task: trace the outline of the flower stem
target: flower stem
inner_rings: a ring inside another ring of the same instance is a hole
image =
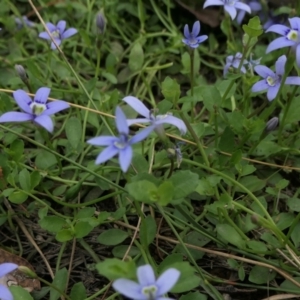
[[[196,50],[192,49],[190,51],[190,72],[191,90],[191,95],[193,99],[194,93],[194,63],[195,51]],[[191,101],[191,118],[193,123],[195,116],[195,110],[194,103],[195,102]]]

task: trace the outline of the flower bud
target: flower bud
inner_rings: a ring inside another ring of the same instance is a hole
[[[265,127],[265,132],[269,132],[274,131],[277,127],[279,123],[279,121],[278,117],[274,117],[270,119],[267,123]]]
[[[28,76],[23,66],[21,65],[15,65],[15,69],[18,75],[24,83],[28,82]]]
[[[103,34],[105,30],[106,22],[104,15],[101,11],[97,14],[96,19],[96,25],[100,32],[100,34]]]

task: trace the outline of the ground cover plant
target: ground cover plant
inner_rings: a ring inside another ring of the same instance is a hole
[[[299,196],[300,46],[300,5],[297,1],[235,0],[177,1],[133,0],[15,1],[3,0],[0,10],[0,291],[0,299],[48,299],[52,300],[115,299],[159,300],[164,299],[196,300],[217,299],[288,299],[300,297],[300,200]]]

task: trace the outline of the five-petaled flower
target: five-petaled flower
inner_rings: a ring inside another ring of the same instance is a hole
[[[46,25],[52,37],[55,41],[58,46],[60,45],[63,40],[68,38],[72,36],[78,32],[76,28],[70,28],[66,30],[66,21],[62,20],[58,22],[56,26],[50,22],[46,23]],[[40,38],[48,40],[51,40],[51,38],[47,31],[39,33]],[[51,42],[51,49],[56,49],[55,43]]]
[[[207,39],[209,37],[206,35],[198,36],[200,32],[200,23],[201,22],[197,21],[193,24],[192,32],[189,31],[189,27],[187,23],[184,27],[184,34],[185,38],[181,40],[183,41],[182,42],[191,48],[197,48],[200,44],[201,43]]]
[[[129,298],[141,300],[162,300],[167,298],[162,297],[174,286],[180,277],[180,273],[177,269],[171,268],[167,270],[156,280],[154,272],[150,265],[145,265],[137,268],[137,276],[139,283],[126,279],[118,279],[114,281],[112,285],[115,290]],[[172,300],[170,298],[167,299]]]
[[[267,89],[267,97],[270,102],[275,99],[277,95],[280,88],[285,71],[285,65],[287,59],[285,55],[281,55],[276,62],[275,67],[275,74],[272,70],[265,66],[261,65],[254,67],[254,69],[263,79],[254,84],[252,88],[252,92],[259,92]],[[291,85],[300,85],[300,77],[296,76],[286,77],[284,84]]]
[[[107,146],[98,156],[96,160],[96,164],[100,164],[107,161],[113,157],[118,154],[119,156],[119,163],[121,168],[123,172],[127,171],[130,165],[132,158],[132,145],[139,142],[143,140],[153,131],[154,127],[150,126],[144,129],[131,138],[129,138],[129,128],[127,122],[126,117],[120,107],[117,107],[115,113],[115,119],[116,125],[119,135],[118,137],[114,136],[101,136],[93,138],[87,141],[87,143],[98,146]]]
[[[126,121],[129,126],[133,124],[140,123],[150,123],[154,126],[154,130],[159,134],[162,134],[164,129],[163,128],[163,124],[170,124],[175,126],[180,130],[181,134],[185,134],[187,130],[186,126],[182,120],[169,114],[161,115],[155,115],[153,111],[154,110],[149,110],[140,100],[135,97],[131,96],[126,96],[128,97],[123,98],[123,101],[127,103],[130,106],[137,112],[145,118],[130,119]]]
[[[206,0],[206,1],[204,4],[203,8],[205,8],[209,6],[224,6],[225,11],[229,14],[232,20],[235,19],[235,18],[237,14],[237,10],[242,10],[248,12],[250,15],[251,11],[251,9],[248,4],[243,3],[238,0]]]
[[[250,8],[252,13],[256,13],[262,10],[262,6],[259,0],[244,0],[245,3],[249,5]],[[245,16],[246,12],[245,10],[239,10],[237,14],[236,20],[238,24],[241,24]]]
[[[24,90],[18,90],[13,92],[13,96],[18,105],[24,112],[8,112],[3,114],[0,118],[0,123],[9,122],[18,122],[33,121],[46,129],[47,131],[52,132],[54,127],[53,122],[50,115],[54,114],[69,107],[69,105],[66,101],[57,100],[50,103],[46,103],[50,92],[50,88],[44,87],[38,89],[35,95],[33,101]]]
[[[266,53],[268,53],[274,50],[285,47],[290,47],[290,46],[296,51],[296,55],[297,65],[300,66],[300,19],[299,17],[289,18],[290,28],[284,25],[280,25],[280,24],[270,26],[266,31],[267,32],[274,32],[279,34],[283,36],[281,37],[280,37],[271,42],[267,48]]]
[[[3,263],[1,264],[0,265],[0,279],[18,268],[18,265],[17,265],[13,263]],[[0,285],[0,296],[1,300],[13,300],[13,296],[9,290],[5,285],[1,284]]]
[[[239,52],[234,55],[235,56],[231,55],[226,58],[226,62],[223,73],[223,77],[224,75],[225,77],[228,72],[230,67],[232,67],[236,69],[238,69],[241,63],[242,57],[243,56],[242,53]],[[244,59],[242,64],[240,68],[240,71],[245,74],[246,73],[246,69],[245,66],[248,62],[248,61]]]

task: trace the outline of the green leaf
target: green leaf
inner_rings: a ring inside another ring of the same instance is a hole
[[[164,206],[168,205],[171,201],[173,199],[174,191],[174,187],[171,181],[165,181],[159,186],[156,193],[157,195],[157,201],[156,201],[159,205]]]
[[[256,284],[264,284],[274,279],[277,273],[272,270],[271,272],[270,269],[260,266],[254,266],[250,272],[249,277],[249,281]]]
[[[279,230],[283,230],[291,226],[291,225],[295,219],[295,218],[294,214],[290,213],[281,213],[278,215],[273,217],[274,220]]]
[[[33,299],[29,292],[20,286],[15,285],[11,285],[9,289],[11,292],[13,296],[13,299],[20,300],[33,300]]]
[[[122,230],[118,229],[109,229],[100,234],[97,239],[98,242],[104,245],[116,245],[122,243],[127,237],[128,239],[128,233]]]
[[[122,259],[124,256],[126,252],[129,257],[133,257],[139,255],[141,253],[140,251],[137,247],[133,246],[130,248],[129,253],[127,253],[129,245],[120,245],[113,248],[112,253],[114,257]]]
[[[220,93],[216,87],[217,86],[211,85],[207,85],[201,87],[200,91],[203,98],[203,101],[204,105],[209,112],[214,112],[215,108],[216,107],[220,107],[222,102],[222,99]]]
[[[139,70],[143,67],[144,59],[144,52],[142,46],[139,42],[138,42],[134,44],[130,52],[129,56],[129,60],[128,65],[130,70],[134,72]]]
[[[69,229],[63,229],[59,231],[58,232],[55,237],[57,241],[61,242],[65,242],[73,239],[74,238],[74,234],[73,230]]]
[[[239,234],[236,230],[235,228],[228,224],[225,224],[219,223],[216,225],[216,229],[219,236],[224,240],[236,246],[241,249],[244,249],[245,247],[245,242],[244,240]]]
[[[57,162],[55,155],[45,150],[40,150],[36,157],[35,162],[35,164],[37,168],[42,170],[46,170],[55,165]]]
[[[287,200],[287,204],[289,208],[293,211],[298,212],[300,212],[300,199],[298,198],[290,198]]]
[[[251,176],[246,176],[241,178],[239,182],[241,184],[252,192],[260,191],[261,190],[265,187],[266,183],[265,181],[260,179],[256,176],[250,175]],[[240,192],[244,192],[245,191],[241,188],[237,186],[236,187],[236,191]]]
[[[75,237],[78,238],[82,238],[88,235],[94,228],[89,222],[79,221],[81,222],[77,222],[74,227]]]
[[[268,251],[268,249],[265,243],[259,241],[251,240],[249,241],[247,241],[247,246],[251,249],[255,251],[257,253],[264,253]]]
[[[145,180],[140,180],[142,181],[132,182],[127,184],[126,187],[129,193],[135,200],[147,203],[152,203],[153,201],[152,197],[157,194],[157,190],[158,190],[155,184],[149,181]]]
[[[229,126],[227,126],[223,132],[220,139],[218,146],[221,151],[232,153],[233,152],[236,150],[235,139],[235,135],[233,131],[231,130]]]
[[[289,280],[287,279],[283,281],[280,286],[281,289],[294,290],[298,295],[299,291],[299,287],[297,286]],[[300,283],[300,277],[293,277],[294,280]]]
[[[136,269],[134,261],[131,260],[127,261],[122,261],[118,259],[114,258],[112,259],[105,259],[103,262],[97,263],[96,268],[100,274],[107,278],[109,280],[115,280],[120,278],[135,279],[136,275]]]
[[[180,297],[179,300],[207,300],[207,295],[199,293],[200,292],[191,292],[187,294]]]
[[[62,227],[66,225],[66,221],[62,218],[57,216],[47,216],[40,220],[39,219],[39,224],[41,227],[41,228],[53,233],[57,233]]]
[[[140,240],[143,247],[146,248],[152,243],[155,237],[157,228],[155,220],[151,215],[148,215],[147,217],[143,219],[140,228]]]
[[[31,189],[33,189],[37,186],[39,185],[41,178],[41,176],[39,172],[37,171],[33,171],[30,175]]]
[[[299,248],[300,244],[300,233],[299,235],[300,229],[300,222],[298,222],[294,228],[291,234],[291,238],[296,248]]]
[[[66,287],[68,275],[68,272],[66,268],[64,268],[56,272],[55,276],[52,283],[54,286],[62,292],[64,292],[64,291]],[[60,293],[56,290],[52,288],[50,290],[50,296],[49,300],[57,300],[62,294]]]
[[[81,300],[87,298],[86,290],[84,284],[81,282],[79,282],[74,284],[71,290],[70,296],[71,300]]]
[[[65,129],[67,138],[69,142],[73,149],[77,149],[78,146],[81,140],[82,134],[82,122],[76,117],[70,117],[66,123]]]
[[[19,161],[22,157],[24,153],[24,143],[22,139],[17,139],[13,141],[10,146],[9,153],[11,156],[15,161]]]
[[[19,174],[19,181],[21,188],[25,191],[30,192],[31,190],[31,180],[29,171],[27,169],[23,169]]]
[[[176,102],[179,98],[181,93],[180,86],[176,81],[177,80],[171,79],[171,78],[167,76],[162,83],[162,93],[166,100],[168,100],[173,103]]]
[[[260,20],[258,16],[252,17],[249,21],[248,25],[245,24],[242,26],[245,33],[246,33],[250,36],[248,37],[256,37],[260,36],[263,32],[262,27],[260,23]]]
[[[28,195],[21,191],[15,191],[11,193],[8,198],[10,202],[17,204],[21,204],[27,200],[28,196]]]
[[[93,216],[96,209],[93,207],[86,207],[84,208],[79,210],[76,215],[75,218],[76,219],[81,219],[88,218]]]

